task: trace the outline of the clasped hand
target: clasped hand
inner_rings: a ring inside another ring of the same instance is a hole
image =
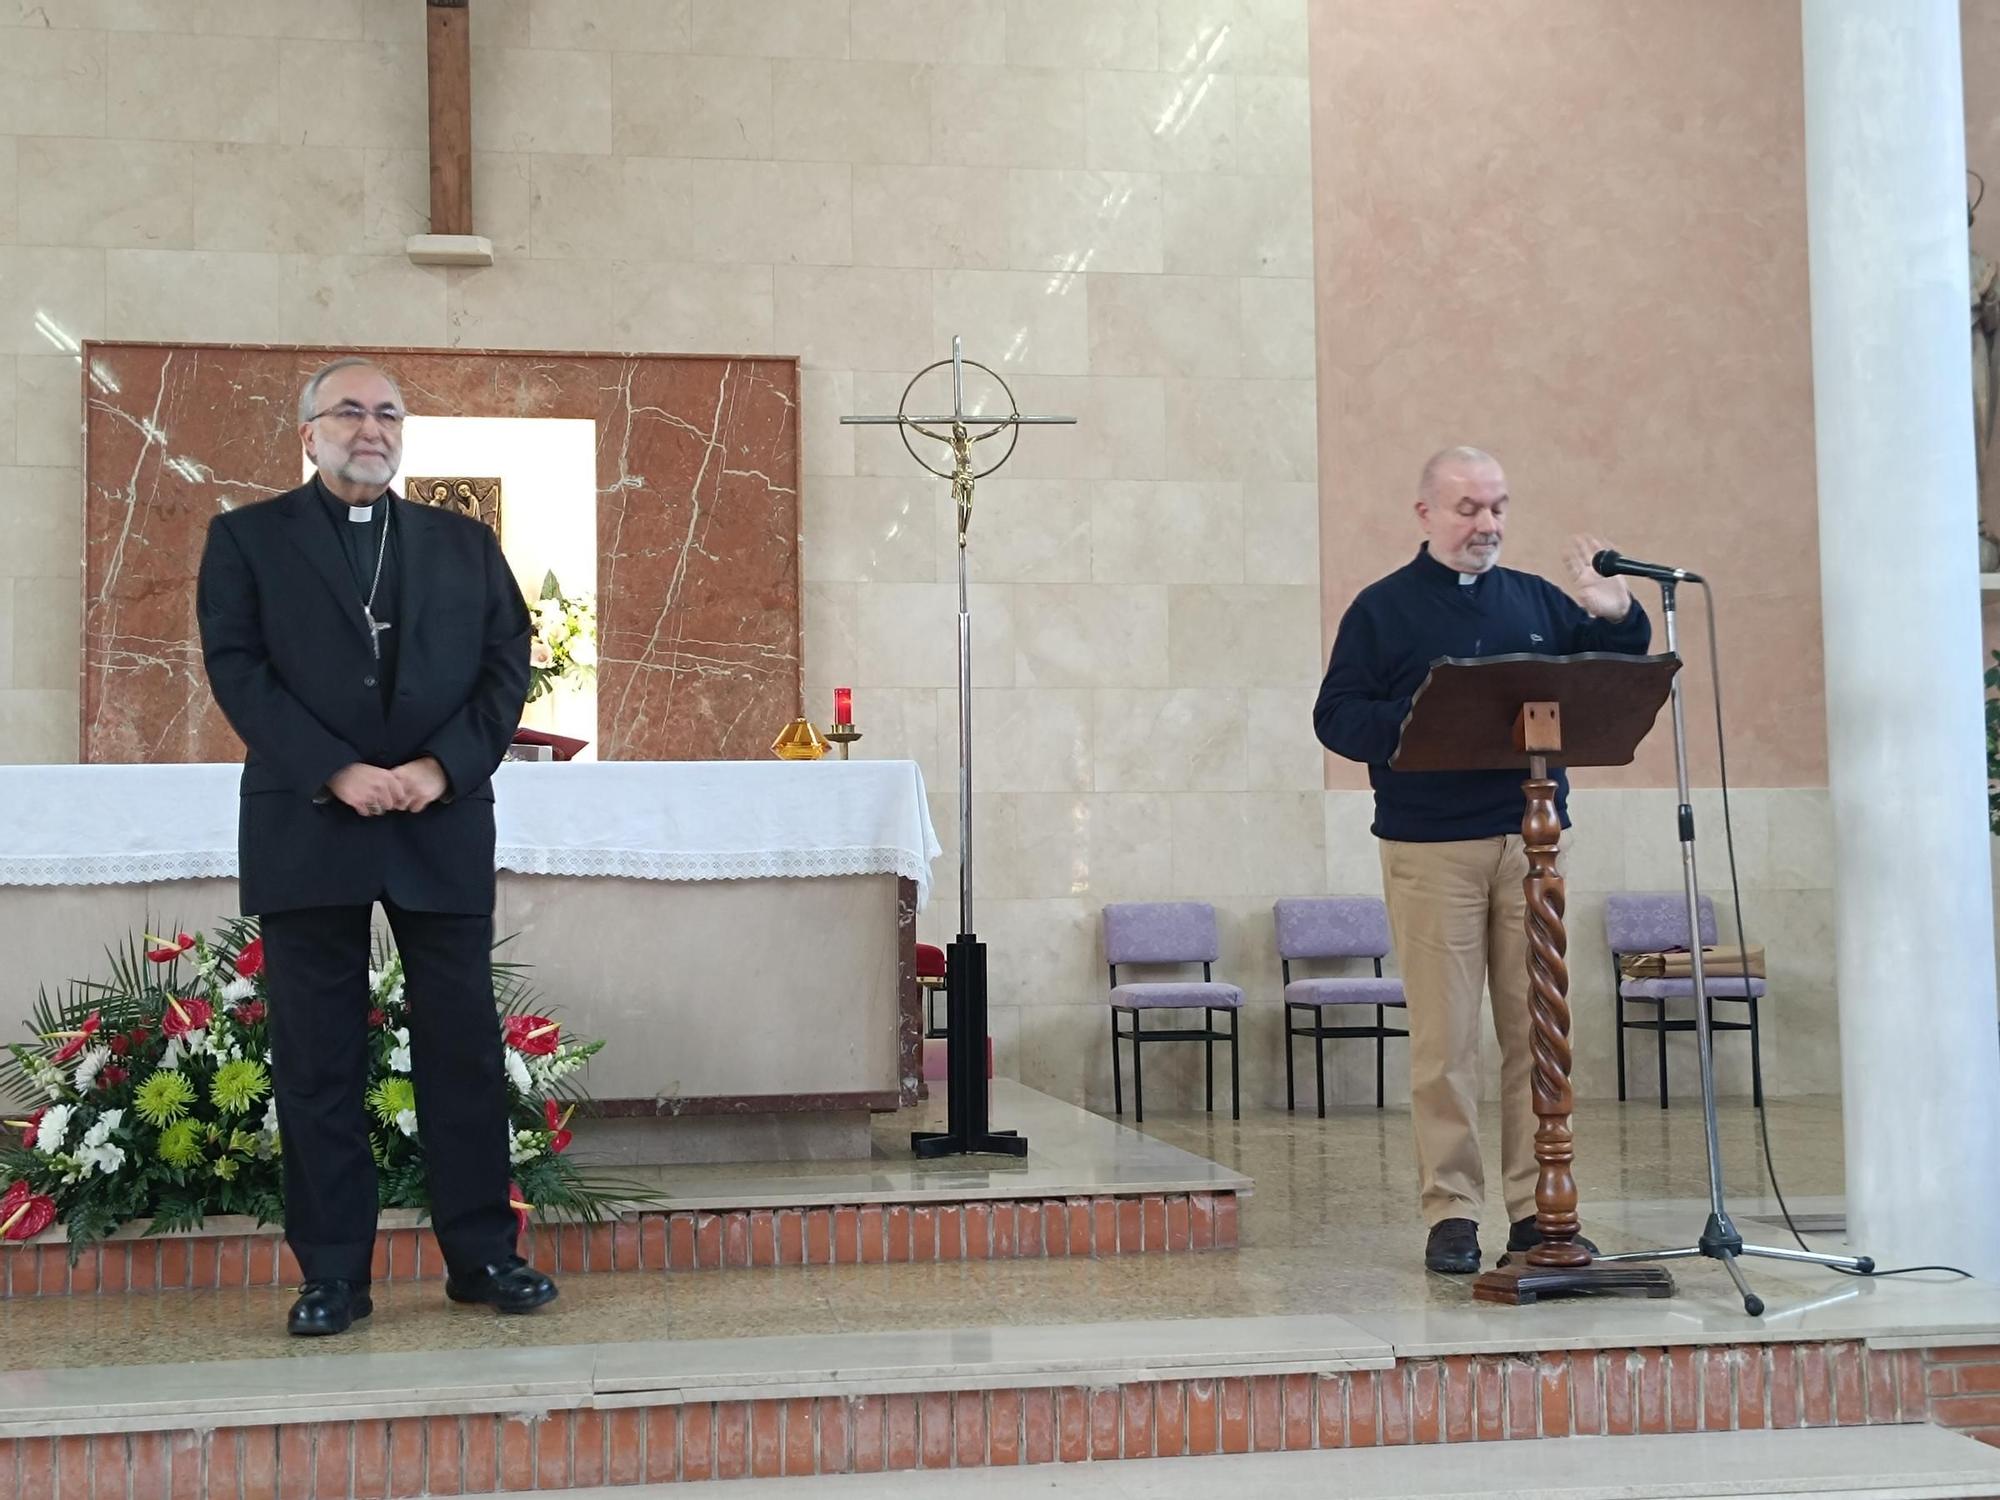
[[[434,757],[424,756],[390,769],[357,762],[344,768],[328,781],[328,791],[362,817],[378,816],[393,812],[418,813],[443,797],[448,785],[441,765]]]

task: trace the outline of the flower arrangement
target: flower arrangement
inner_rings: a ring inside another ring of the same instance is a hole
[[[211,1214],[246,1214],[265,1224],[283,1220],[278,1114],[273,1093],[263,946],[253,919],[225,922],[217,936],[178,934],[113,951],[110,982],[72,981],[63,999],[40,993],[30,1023],[36,1040],[0,1051],[0,1098],[7,1099],[0,1157],[0,1241],[28,1240],[60,1220],[75,1253],[129,1221],[150,1217],[149,1233],[197,1227]],[[505,1044],[514,1207],[525,1228],[529,1212],[596,1220],[617,1204],[646,1200],[638,1186],[587,1174],[564,1157],[580,1071],[604,1043],[567,1035],[558,1021],[538,1012],[518,966],[495,963],[495,1002]],[[424,1153],[418,1138],[402,960],[384,946],[371,964],[367,1104],[382,1207],[425,1208]]]
[[[594,679],[597,662],[597,625],[594,595],[565,596],[553,570],[546,573],[540,596],[532,608],[534,630],[530,650],[531,681],[526,700],[532,702],[554,689],[560,679],[580,684]]]

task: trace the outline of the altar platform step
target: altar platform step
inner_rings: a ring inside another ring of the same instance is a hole
[[[1269,1500],[1401,1500],[1461,1496],[1492,1500],[1711,1500],[1803,1496],[1824,1500],[1937,1500],[2000,1495],[2000,1452],[1968,1438],[1924,1425],[1887,1429],[1594,1439],[1506,1447],[1385,1449],[1178,1460],[1146,1460],[1034,1477],[992,1470],[745,1481],[726,1491],[731,1500],[999,1500],[1058,1490],[1068,1500],[1210,1500],[1227,1491]],[[573,1500],[646,1500],[681,1492],[662,1485],[572,1491]]]
[[[523,1240],[522,1253],[551,1273],[670,1272],[1199,1253],[1234,1249],[1239,1241],[1239,1201],[1253,1186],[1246,1174],[1005,1079],[994,1084],[994,1123],[1022,1131],[1031,1143],[1027,1159],[964,1158],[919,1162],[909,1156],[907,1133],[942,1118],[942,1101],[878,1121],[874,1156],[866,1161],[632,1168],[623,1173],[656,1188],[656,1199],[596,1225],[535,1223]],[[277,1229],[235,1218],[213,1220],[199,1232],[145,1237],[134,1228],[86,1252],[73,1266],[59,1228],[25,1245],[0,1246],[0,1299],[292,1286],[301,1276]],[[445,1271],[433,1238],[412,1212],[383,1214],[372,1269],[377,1283],[441,1280]]]

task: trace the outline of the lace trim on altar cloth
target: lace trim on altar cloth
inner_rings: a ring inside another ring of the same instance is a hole
[[[0,885],[29,886],[122,884],[142,884],[181,879],[234,879],[238,872],[235,848],[185,851],[148,851],[136,853],[84,854],[57,856],[0,856]]]
[[[892,874],[911,879],[922,888],[929,886],[930,866],[915,850],[896,846],[844,846],[823,848],[734,851],[690,851],[502,846],[496,850],[496,868],[522,874],[573,876],[595,876],[674,881],[825,877]]]

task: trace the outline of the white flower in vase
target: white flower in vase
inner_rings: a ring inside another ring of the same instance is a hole
[[[92,1086],[98,1074],[109,1060],[111,1055],[107,1046],[92,1046],[79,1059],[73,1078],[74,1087],[77,1093],[86,1094]]]
[[[504,1052],[505,1067],[510,1081],[518,1091],[524,1094],[532,1094],[534,1090],[534,1083],[527,1066],[518,1051],[512,1047],[505,1047]]]
[[[41,1117],[35,1141],[35,1149],[48,1154],[55,1154],[61,1151],[75,1107],[68,1104],[55,1104],[48,1107]]]
[[[410,1038],[408,1028],[397,1028],[393,1034],[396,1044],[392,1049],[389,1057],[388,1064],[392,1071],[402,1074],[409,1074],[411,1070]]]
[[[416,1137],[418,1126],[415,1110],[407,1109],[398,1112],[395,1118],[395,1123],[398,1129],[407,1137]]]

